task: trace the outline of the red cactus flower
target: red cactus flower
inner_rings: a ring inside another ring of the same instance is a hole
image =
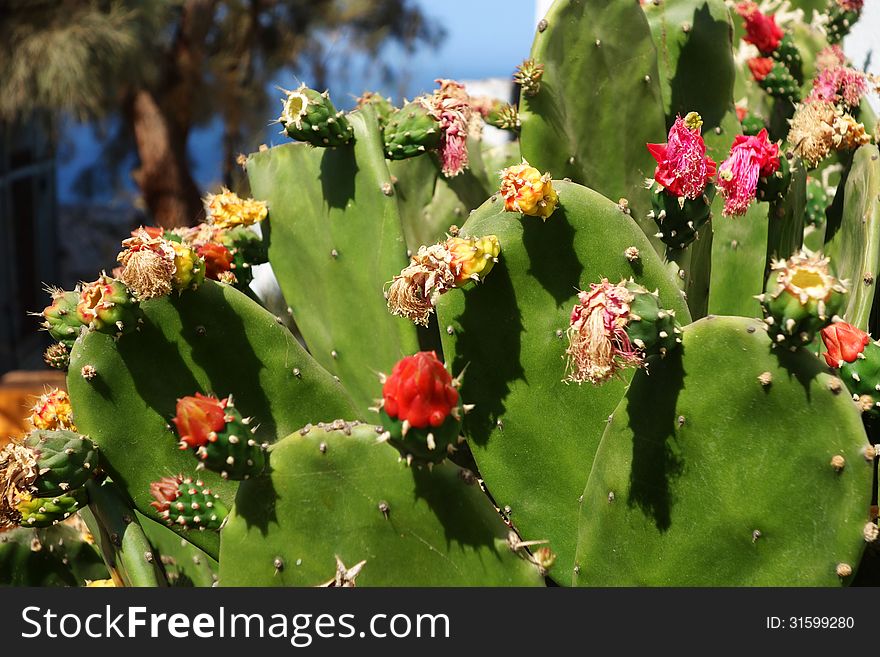
[[[779,169],[779,145],[769,141],[767,130],[763,129],[755,136],[738,135],[735,139],[728,158],[720,165],[717,186],[725,200],[723,214],[728,215],[743,215],[756,196],[759,178],[770,176]]]
[[[694,199],[702,195],[710,179],[716,174],[716,163],[706,155],[706,146],[699,132],[702,121],[698,114],[692,112],[684,119],[677,117],[668,134],[668,142],[664,144],[647,144],[648,149],[657,162],[654,179],[670,193],[678,197]]]
[[[212,440],[212,435],[223,429],[228,420],[225,409],[229,401],[228,399],[221,400],[211,395],[203,395],[197,392],[194,396],[188,396],[178,399],[176,407],[176,416],[172,419],[180,437],[180,449],[197,448]]]
[[[390,417],[409,422],[412,427],[419,428],[436,427],[442,425],[458,402],[459,396],[453,384],[452,377],[439,360],[434,351],[417,353],[402,359],[395,365],[391,374],[386,380],[383,389],[383,408]]]
[[[220,244],[212,243],[207,243],[198,248],[197,252],[199,256],[204,257],[206,268],[206,277],[213,280],[219,280],[220,274],[231,270],[232,266],[233,256],[229,249]]]
[[[775,15],[768,16],[762,13],[755,2],[745,1],[737,4],[736,9],[740,16],[745,20],[744,27],[746,31],[745,41],[756,46],[762,54],[769,55],[777,49],[784,34],[775,21]]]
[[[748,109],[744,106],[737,105],[735,108],[737,118],[740,123],[748,116]]]
[[[759,57],[749,59],[747,63],[754,79],[759,82],[763,81],[768,76],[772,70],[774,65],[773,59],[768,57]]]
[[[835,322],[821,331],[821,336],[827,350],[823,355],[829,367],[837,368],[846,363],[853,363],[862,352],[870,340],[869,335],[856,327],[844,322]]]
[[[181,476],[176,477],[165,477],[150,484],[150,493],[155,501],[149,503],[160,513],[167,511],[170,507],[170,504],[180,496],[179,485],[183,480]]]

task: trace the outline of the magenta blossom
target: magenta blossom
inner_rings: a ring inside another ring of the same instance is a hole
[[[762,129],[757,136],[740,135],[735,138],[728,158],[720,165],[717,186],[725,200],[723,214],[728,215],[743,215],[756,197],[759,178],[770,176],[778,170],[780,165],[778,144],[769,142],[766,129]]]
[[[868,91],[868,79],[865,73],[846,66],[831,66],[820,70],[813,81],[813,87],[806,102],[824,101],[836,104],[842,103],[849,107],[855,107],[860,103],[861,99]]]
[[[699,115],[693,112],[684,119],[677,117],[668,134],[667,144],[647,144],[647,148],[658,163],[653,178],[673,196],[695,199],[702,195],[706,186],[716,172],[716,163],[706,155],[706,147],[700,132],[702,121]]]

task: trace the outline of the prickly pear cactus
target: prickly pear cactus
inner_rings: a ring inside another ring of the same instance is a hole
[[[195,472],[197,459],[178,448],[179,438],[171,431],[170,422],[175,413],[177,399],[199,391],[234,395],[238,408],[259,423],[257,437],[262,441],[274,441],[317,415],[329,419],[343,415],[358,415],[344,390],[310,358],[287,329],[265,310],[232,287],[206,281],[199,289],[142,303],[144,322],[139,331],[116,340],[100,333],[88,333],[75,344],[67,381],[79,428],[98,444],[115,481],[127,491],[139,512],[159,520],[156,510],[151,507],[150,483],[170,474]],[[200,475],[228,506],[233,503],[235,484],[204,470]],[[184,536],[216,557],[219,540],[215,532],[184,532]]]
[[[502,199],[490,199],[470,216],[460,232],[473,238],[496,233],[502,249],[500,259],[484,282],[463,294],[452,293],[441,296],[437,311],[445,355],[455,373],[467,366],[461,390],[463,400],[476,405],[463,422],[475,458],[492,496],[527,540],[549,539],[560,572],[568,573],[573,564],[578,502],[605,422],[625,390],[625,379],[613,380],[600,387],[565,385],[565,335],[578,290],[604,278],[617,282],[630,277],[652,291],[658,288],[664,308],[673,308],[680,323],[689,321],[689,314],[676,285],[636,224],[614,203],[581,185],[553,180],[560,204],[547,220],[504,211]],[[567,573],[558,581],[568,584]]]
[[[329,425],[309,425],[273,446],[270,453],[271,475],[242,483],[232,514],[221,533],[220,586],[393,586],[404,582],[410,586],[533,586],[543,584],[537,567],[512,550],[508,530],[482,492],[473,474],[448,462],[430,468],[406,468],[393,448],[375,443],[379,433],[373,425],[340,422]]]
[[[831,258],[838,276],[850,280],[851,288],[848,304],[843,314],[844,320],[866,330],[875,294],[876,279],[880,270],[880,152],[876,145],[867,145],[859,148],[855,153],[850,171],[845,184],[842,220],[840,226],[826,247],[826,252]]]
[[[614,201],[626,197],[632,207],[633,216],[649,236],[657,232],[652,220],[647,218],[650,202],[642,181],[653,171],[654,163],[643,144],[663,142],[666,130],[656,53],[645,14],[637,4],[610,0],[557,0],[539,25],[530,57],[544,68],[538,91],[532,95],[524,94],[520,108],[522,155],[534,166],[559,178],[568,178],[592,188]],[[590,84],[589,80],[603,80],[601,85]]]
[[[745,318],[708,317],[685,328],[683,349],[651,367],[650,375],[638,372],[605,432],[583,497],[574,583],[583,586],[637,585],[642,586],[838,586],[851,578],[837,576],[839,564],[855,568],[865,545],[864,527],[868,519],[872,463],[864,458],[868,444],[857,409],[839,381],[808,351],[775,355],[760,323]]]
[[[87,535],[72,526],[60,525],[50,528],[33,530],[24,527],[0,533],[0,586],[84,586],[88,581],[103,580],[109,577],[107,569]]]
[[[362,409],[371,404],[376,372],[387,371],[403,355],[419,349],[415,327],[388,315],[382,291],[387,280],[407,264],[406,251],[393,185],[386,165],[380,134],[372,108],[365,108],[348,116],[355,134],[354,144],[330,150],[312,148],[305,144],[287,144],[250,156],[247,170],[254,196],[269,203],[271,217],[264,233],[272,266],[298,327],[313,357],[342,382]],[[369,349],[363,342],[366,326],[371,336]]]

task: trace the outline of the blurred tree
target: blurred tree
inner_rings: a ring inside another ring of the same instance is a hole
[[[270,107],[269,85],[282,68],[311,72],[313,87],[324,88],[328,74],[327,55],[332,47],[335,57],[348,57],[357,52],[376,54],[382,45],[392,40],[411,52],[420,42],[437,43],[443,32],[428,21],[411,0],[0,0],[0,119],[15,120],[39,109],[66,112],[84,120],[120,115],[124,129],[119,138],[134,146],[139,162],[132,174],[155,221],[162,226],[193,224],[204,214],[187,158],[187,141],[192,127],[220,117],[223,127],[223,176],[228,185],[232,181],[236,156],[247,138],[264,128]]]

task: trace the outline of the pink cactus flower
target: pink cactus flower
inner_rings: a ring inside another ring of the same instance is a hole
[[[728,215],[743,215],[756,196],[759,179],[771,175],[777,171],[780,165],[778,144],[769,142],[766,129],[762,129],[757,136],[740,135],[735,138],[728,158],[720,165],[717,186],[725,200],[723,214]]]
[[[838,6],[845,11],[860,13],[862,9],[864,4],[864,0],[836,0]]]
[[[693,112],[683,118],[677,117],[668,134],[667,144],[647,144],[647,148],[658,163],[654,175],[655,181],[676,197],[695,199],[702,195],[706,186],[716,172],[716,163],[706,155],[706,147],[700,132],[702,121],[699,115]]]
[[[452,80],[438,79],[439,88],[430,96],[425,97],[425,107],[440,124],[441,135],[439,149],[443,176],[454,178],[468,167],[467,141],[469,133],[469,127],[474,111],[470,103],[470,99],[463,85]]]
[[[849,107],[856,107],[860,102],[862,97],[867,93],[869,86],[866,74],[846,66],[831,66],[820,70],[813,81],[813,87],[806,102],[823,101],[831,102],[835,104],[842,103]]]

